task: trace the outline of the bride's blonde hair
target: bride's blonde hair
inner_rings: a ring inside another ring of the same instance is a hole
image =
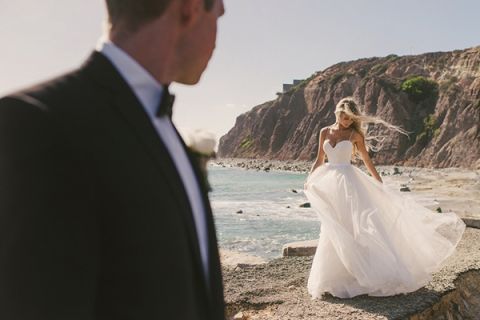
[[[350,126],[364,138],[367,151],[371,150],[377,152],[381,149],[380,145],[384,140],[386,136],[380,135],[374,136],[367,133],[370,124],[381,124],[390,129],[405,135],[408,136],[408,132],[398,126],[396,126],[385,121],[378,117],[365,114],[353,97],[345,97],[338,102],[335,109],[336,120],[339,122],[339,117],[342,112],[349,116],[353,122]],[[354,145],[353,154],[355,158],[358,158],[358,149],[356,145]],[[375,141],[375,145],[371,143]]]

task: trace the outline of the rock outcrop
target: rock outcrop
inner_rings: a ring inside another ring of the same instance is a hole
[[[371,154],[376,164],[403,165],[433,167],[453,167],[480,168],[480,47],[462,50],[431,53],[413,56],[401,56],[391,55],[380,58],[371,58],[339,63],[313,75],[288,91],[278,94],[278,98],[255,107],[237,118],[234,126],[220,141],[218,153],[219,157],[277,159],[282,160],[314,160],[318,147],[318,135],[321,128],[335,122],[334,106],[344,96],[354,96],[369,114],[378,116],[411,132],[409,137],[388,130],[381,126],[372,126],[369,130],[372,135],[386,135],[379,152]],[[428,81],[429,87],[408,89],[404,82],[414,77]]]

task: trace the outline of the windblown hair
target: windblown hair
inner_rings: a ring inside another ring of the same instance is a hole
[[[108,21],[111,27],[114,27],[120,23],[131,31],[134,31],[143,25],[154,20],[162,15],[173,1],[178,1],[176,0],[106,0],[106,4],[108,15]],[[215,0],[204,0],[204,6],[207,11],[211,10]]]
[[[378,117],[365,114],[353,97],[347,97],[340,100],[337,104],[335,109],[335,113],[337,120],[342,112],[349,116],[353,122],[350,126],[364,138],[367,151],[370,150],[377,152],[381,149],[381,143],[385,140],[385,136],[379,135],[376,136],[368,135],[368,128],[370,124],[380,124],[392,130],[408,136],[408,132],[398,126],[396,126],[385,121]],[[355,144],[353,152],[353,157],[358,158],[358,150]]]

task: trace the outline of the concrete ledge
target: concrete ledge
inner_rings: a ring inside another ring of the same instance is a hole
[[[289,257],[296,256],[313,256],[315,253],[318,244],[318,240],[310,240],[306,241],[303,241],[291,243],[284,245],[282,250],[283,254],[283,256],[291,256]]]

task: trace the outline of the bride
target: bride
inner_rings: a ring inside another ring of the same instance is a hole
[[[321,233],[308,280],[308,290],[313,298],[319,298],[326,292],[341,298],[348,298],[363,294],[374,296],[386,296],[415,291],[428,283],[431,279],[431,273],[439,269],[444,261],[453,253],[465,229],[465,223],[454,213],[437,213],[418,204],[410,197],[386,187],[383,183],[368,154],[369,149],[375,150],[370,143],[373,138],[367,136],[366,127],[369,123],[379,123],[393,130],[406,134],[405,131],[378,118],[369,116],[363,113],[353,98],[344,98],[337,104],[335,109],[336,123],[321,130],[318,154],[305,184],[305,194],[318,216],[321,223]],[[361,157],[372,177],[367,175],[350,163],[352,155]],[[325,164],[325,154],[329,160]]]

